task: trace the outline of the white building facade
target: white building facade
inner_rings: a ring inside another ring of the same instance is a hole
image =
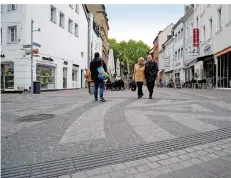
[[[218,4],[202,4],[198,5],[194,5],[194,16],[195,28],[199,28],[200,40],[198,51],[198,57],[196,65],[201,67],[201,73],[199,77],[206,80],[208,84],[214,85],[218,88],[231,88],[231,34],[230,36],[231,28],[231,5],[229,4],[224,5]]]
[[[88,15],[90,22],[90,42],[89,40],[90,46],[90,54],[89,65],[90,63],[90,62],[94,57],[95,52],[98,52],[102,57],[102,39],[100,33],[100,26],[98,25],[94,22],[94,18],[92,13],[89,13]]]
[[[193,37],[194,19],[194,6],[192,5],[186,5],[185,8],[185,14],[182,20],[184,25],[185,33],[183,33],[184,44],[183,46],[184,52],[184,56],[183,60],[185,76],[185,81],[191,81],[193,77],[194,71],[194,63],[197,57],[198,57],[197,52],[196,52],[194,47],[193,46]]]
[[[168,35],[169,37],[172,33],[172,29],[174,25],[172,22],[171,24],[166,27],[158,36],[158,67],[160,72],[159,76],[162,80],[163,78],[164,70],[164,66],[165,60],[163,56],[164,54],[163,49],[164,51],[163,46],[164,48],[163,44],[168,40]]]
[[[164,58],[165,60],[164,67],[165,78],[168,82],[170,79],[174,79],[174,51],[173,44],[174,40],[172,36],[170,36],[168,40],[164,43]]]
[[[2,10],[1,14],[2,18],[2,37],[1,50],[2,85],[2,90],[20,90],[29,89],[31,85],[31,62],[30,55],[31,33],[31,19],[34,19],[34,30],[41,29],[40,32],[35,31],[33,37],[34,46],[33,69],[33,80],[41,83],[41,90],[64,89],[79,88],[84,87],[84,70],[87,66],[88,58],[88,22],[87,13],[84,5],[79,4],[61,5],[63,4],[49,5],[21,5],[11,4],[9,5],[2,5]]]
[[[175,77],[180,77],[180,81],[183,82],[185,81],[185,74],[183,68],[184,70],[184,32],[184,23],[183,25],[182,17],[176,24],[173,28],[174,42],[174,69]]]

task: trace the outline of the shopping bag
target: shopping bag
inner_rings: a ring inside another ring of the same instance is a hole
[[[101,66],[97,68],[98,74],[98,78],[103,80],[107,80],[109,77],[109,76],[104,70],[103,66]]]

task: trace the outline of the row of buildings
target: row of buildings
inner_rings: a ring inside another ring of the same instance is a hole
[[[106,63],[108,62],[109,51],[108,32],[109,28],[106,10],[103,4],[92,5],[76,4],[36,5],[2,4],[1,7],[1,89],[5,91],[29,90],[31,83],[31,28],[33,25],[33,80],[41,83],[41,90],[65,89],[85,87],[85,81],[84,77],[85,71],[93,57],[95,52],[99,52]],[[33,18],[33,24],[31,22]]]
[[[155,60],[158,61],[159,69],[159,78],[168,80],[173,79],[180,78],[181,84],[194,81],[194,83],[205,83],[206,87],[227,88],[231,88],[231,34],[230,36],[231,28],[231,5],[227,4],[192,4],[184,6],[184,16],[178,20],[176,24],[171,24],[163,30],[158,33],[153,43],[153,47],[148,53],[153,55]]]

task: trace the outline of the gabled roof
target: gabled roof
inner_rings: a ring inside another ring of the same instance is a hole
[[[184,16],[180,18],[177,23],[173,26],[172,30],[175,30],[178,25],[183,21],[183,18]]]

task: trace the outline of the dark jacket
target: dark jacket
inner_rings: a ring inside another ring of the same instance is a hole
[[[147,61],[145,65],[145,77],[147,82],[153,82],[157,79],[156,78],[158,71],[158,66],[156,62],[152,61]]]
[[[102,63],[103,63],[103,67],[105,71],[106,72],[107,72],[107,68],[105,63],[104,63],[101,58],[94,58],[90,63],[91,78],[93,81],[97,80],[98,78],[98,72],[97,67],[98,69],[101,65],[102,67]]]

